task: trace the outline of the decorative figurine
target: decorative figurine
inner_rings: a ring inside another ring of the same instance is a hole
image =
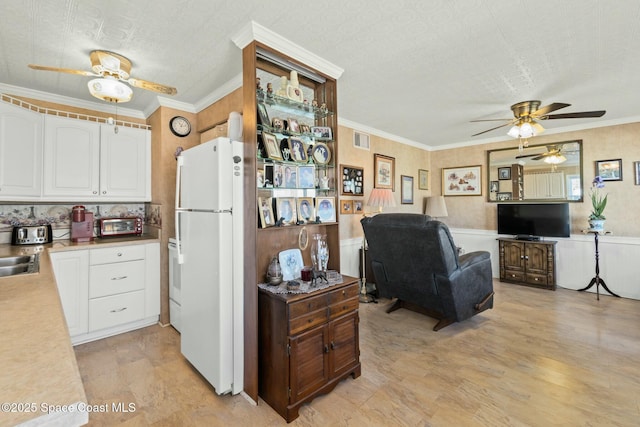
[[[297,71],[293,70],[290,74],[290,82],[288,86],[287,84],[286,91],[287,97],[292,100],[299,102],[303,102],[304,96],[302,91],[299,86],[298,75]]]
[[[264,98],[264,91],[262,87],[261,86],[261,81],[260,77],[257,77],[256,80],[256,90],[259,102],[260,100],[261,102]]]
[[[277,96],[286,98],[287,96],[287,77],[285,76],[281,76],[280,81],[280,87],[276,92]]]
[[[269,104],[273,104],[273,101],[274,95],[272,83],[267,83],[266,102]]]

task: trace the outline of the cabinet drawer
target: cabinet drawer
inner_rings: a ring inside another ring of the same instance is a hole
[[[94,298],[117,294],[144,289],[145,281],[145,260],[138,260],[113,264],[94,265],[90,267],[89,294],[89,298]]]
[[[359,306],[359,299],[356,297],[334,304],[329,307],[329,315],[331,319],[333,319],[349,312],[357,310]]]
[[[99,298],[89,300],[89,331],[94,331],[141,319],[144,317],[144,291],[137,291],[127,293]]]
[[[327,300],[325,295],[321,295],[309,298],[289,304],[289,318],[292,319],[302,316],[314,311],[327,307]]]
[[[317,325],[327,322],[327,311],[326,304],[324,308],[290,320],[289,325],[289,334],[294,335],[304,330]]]
[[[534,274],[528,273],[526,276],[526,282],[531,284],[542,285],[546,286],[548,284],[546,275],[538,274]]]
[[[94,265],[127,261],[145,259],[145,245],[131,245],[129,246],[115,247],[95,249],[90,250],[90,265]]]
[[[522,271],[506,270],[505,271],[504,280],[515,281],[524,281],[525,279],[525,275]]]
[[[359,295],[359,289],[357,284],[355,284],[344,288],[330,292],[329,295],[329,304],[332,305],[349,299]]]

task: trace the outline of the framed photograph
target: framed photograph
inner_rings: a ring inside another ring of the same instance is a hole
[[[419,169],[419,189],[424,190],[428,190],[428,182],[429,172],[430,171],[426,170]]]
[[[495,193],[499,191],[499,181],[490,181],[490,191],[491,193]]]
[[[603,181],[622,181],[622,159],[613,159],[611,160],[600,160],[595,162],[596,168],[595,174],[602,178]]]
[[[283,171],[283,182],[281,186],[283,188],[297,188],[297,167],[293,165],[282,165]]]
[[[282,132],[284,129],[284,121],[282,118],[278,117],[274,117],[271,122],[271,126],[275,132]]]
[[[267,156],[271,159],[278,160],[282,160],[282,156],[276,135],[268,132],[263,132],[262,137],[266,152]]]
[[[341,175],[341,194],[348,195],[363,196],[363,183],[364,169],[359,167],[343,165],[340,165]]]
[[[511,168],[509,167],[499,167],[498,170],[498,179],[501,180],[510,180],[511,178]]]
[[[283,165],[279,163],[275,163],[274,165],[273,163],[273,175],[272,180],[273,186],[274,188],[278,188],[283,187],[284,183],[284,169]]]
[[[257,181],[257,188],[261,188],[264,187],[265,183],[265,179],[264,170],[257,169],[257,178],[256,176]]]
[[[305,163],[307,162],[307,157],[306,150],[304,142],[300,139],[291,137],[288,140],[289,149],[291,154],[291,158],[293,161]]]
[[[300,123],[299,126],[299,132],[302,134],[310,134],[311,132],[311,128],[308,124],[302,123]]]
[[[358,200],[354,200],[353,203],[353,208],[354,214],[362,214],[364,213],[363,202],[364,201]]]
[[[260,224],[261,228],[271,227],[275,225],[275,222],[272,205],[272,198],[266,198],[258,197],[258,207],[260,220]]]
[[[291,133],[300,133],[300,128],[297,119],[293,118],[288,118],[287,121],[287,130]]]
[[[635,163],[634,161],[634,169],[635,181],[635,185],[640,185],[640,161],[636,161]]]
[[[343,214],[352,214],[353,212],[353,201],[351,200],[341,200],[340,203],[340,213]]]
[[[374,156],[374,188],[385,188],[394,191],[395,158],[376,153]]]
[[[512,200],[512,193],[510,192],[498,192],[497,195],[497,201],[508,201]]]
[[[258,103],[257,105],[258,121],[264,128],[264,126],[269,127],[271,124],[271,120],[270,122],[266,106],[264,103]]]
[[[481,165],[476,165],[472,166],[468,166],[455,168],[442,168],[442,194],[445,196],[467,196],[482,195],[481,176]]]
[[[277,216],[278,220],[282,219],[283,225],[291,225],[296,224],[297,220],[296,205],[294,198],[276,198]]]
[[[332,131],[331,127],[321,126],[314,126],[312,127],[311,128],[311,132],[314,138],[324,140],[332,140]]]
[[[335,197],[316,197],[315,200],[316,215],[318,216],[321,222],[336,222]]]
[[[297,188],[308,189],[315,189],[315,167],[311,165],[312,166],[298,166],[297,175],[298,183]]]
[[[312,149],[311,156],[313,160],[316,164],[324,165],[330,162],[331,156],[331,152],[329,148],[326,144],[320,142],[316,142]]]
[[[401,204],[414,204],[413,189],[413,182],[414,178],[411,176],[401,175]]]
[[[297,206],[298,220],[305,223],[314,222],[315,220],[315,212],[313,198],[309,197],[302,197],[297,199]]]

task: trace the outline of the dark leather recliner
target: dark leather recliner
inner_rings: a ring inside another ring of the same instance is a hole
[[[459,256],[457,248],[446,225],[426,215],[416,214],[391,213],[362,218],[361,222],[368,245],[368,252],[379,292],[381,297],[397,298],[396,302],[387,311],[388,313],[401,308],[406,308],[423,313],[440,320],[433,328],[436,331],[452,323],[467,319],[480,312],[493,307],[493,288],[490,255],[488,251],[477,251]]]

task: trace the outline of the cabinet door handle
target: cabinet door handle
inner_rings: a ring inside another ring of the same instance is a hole
[[[111,280],[122,280],[127,278],[129,276],[121,276],[117,277],[112,277]]]
[[[325,345],[324,348],[324,352],[327,353],[329,352],[329,348],[328,345]]]
[[[107,194],[107,192],[105,191],[103,191],[102,194]]]
[[[120,252],[118,252],[117,255],[119,257],[121,257],[123,254]]]
[[[335,344],[332,340],[330,345],[332,350],[336,349],[335,348]]]
[[[127,307],[122,307],[124,308],[110,310],[111,313],[114,313],[121,312],[127,309]]]
[[[519,258],[523,259],[526,257],[522,256]]]
[[[97,195],[97,191],[93,191],[94,196],[96,193]]]

